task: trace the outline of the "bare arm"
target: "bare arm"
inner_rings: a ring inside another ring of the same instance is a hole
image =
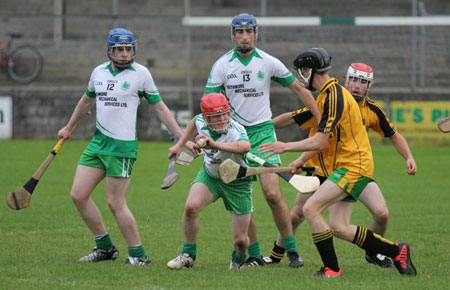
[[[180,128],[171,112],[163,101],[161,101],[153,105],[156,111],[158,117],[161,121],[169,130],[172,134],[177,136],[181,138],[183,134],[182,130]],[[193,153],[198,153],[199,151],[198,147],[196,147],[194,143],[190,141],[188,141],[183,144]]]
[[[291,112],[286,112],[288,113],[284,113],[278,116],[273,119],[275,129],[279,129],[291,126],[295,124],[295,121],[293,117]]]
[[[286,142],[288,143],[280,142],[273,142],[260,145],[259,153],[263,153],[272,152],[266,156],[268,157],[278,153],[291,152],[316,151],[321,151],[328,148],[328,139],[329,133],[318,132],[314,135],[306,139],[296,142]]]
[[[251,147],[250,143],[247,141],[238,141],[227,143],[216,142],[209,137],[207,137],[208,139],[207,143],[208,145],[204,148],[211,149],[215,149],[231,153],[235,153],[240,154],[246,153],[250,151]]]
[[[176,136],[181,137],[183,133],[182,132],[170,110],[168,108],[166,104],[162,101],[152,105],[155,108],[157,115],[160,120],[169,130],[173,135],[178,135]]]
[[[411,175],[415,174],[417,170],[417,167],[414,159],[407,142],[403,136],[398,132],[394,132],[396,133],[390,137],[390,140],[397,151],[406,161],[407,169],[407,173]]]
[[[90,98],[84,93],[77,104],[68,122],[63,128],[59,130],[58,134],[58,138],[62,138],[63,142],[62,143],[66,140],[70,138],[70,133],[71,129],[82,117],[88,113],[95,103],[95,99],[94,98]]]
[[[300,84],[298,80],[297,80],[292,83],[289,87],[300,99],[305,106],[309,108],[311,112],[314,116],[317,121],[318,124],[319,122],[321,117],[315,100],[310,91],[305,88]]]
[[[302,171],[301,168],[304,164],[305,163],[315,155],[316,155],[318,151],[306,151],[308,152],[303,152],[297,159],[292,162],[291,162],[289,166],[292,167],[297,168],[291,173],[298,173]]]
[[[181,152],[184,145],[197,134],[197,130],[193,119],[188,124],[185,131],[181,136],[176,144],[172,146],[169,150],[168,155],[169,159],[174,154],[178,156]],[[195,151],[196,149],[196,152],[200,152],[200,147],[199,149],[197,145],[193,144],[194,148]]]

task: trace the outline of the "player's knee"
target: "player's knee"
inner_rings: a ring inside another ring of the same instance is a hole
[[[332,231],[333,235],[339,238],[344,239],[345,235],[347,231],[347,229],[346,225],[333,223],[330,223],[330,230]]]
[[[242,248],[247,248],[249,245],[249,239],[247,235],[239,235],[234,237],[234,243],[235,247]]]
[[[269,189],[266,189],[264,192],[265,198],[267,202],[270,206],[279,204],[283,201],[281,193],[277,188],[273,188]]]
[[[382,223],[387,223],[389,219],[389,211],[387,207],[382,208],[384,209],[378,211],[374,213],[374,218],[377,222]]]
[[[187,203],[185,206],[185,216],[192,217],[197,216],[200,210],[200,207],[198,205],[190,203]]]
[[[114,215],[117,211],[118,212],[124,208],[126,204],[124,203],[126,202],[120,202],[114,199],[107,199],[107,203],[110,210]]]
[[[72,200],[75,204],[80,205],[86,203],[88,201],[89,197],[85,197],[87,196],[80,194],[82,193],[76,190],[77,189],[72,189],[70,196]]]
[[[313,218],[319,214],[319,212],[317,208],[315,206],[308,203],[306,203],[303,207],[303,212],[304,218],[308,220],[312,220]]]
[[[292,223],[292,225],[296,227],[297,226],[304,221],[305,217],[302,209],[300,209],[294,208],[291,212],[290,214]]]

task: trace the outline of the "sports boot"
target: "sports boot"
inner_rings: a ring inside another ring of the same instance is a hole
[[[263,263],[262,257],[259,259],[255,257],[249,257],[243,265],[242,263],[242,268],[247,267],[253,267],[264,266],[264,261]]]
[[[174,269],[179,270],[183,268],[188,268],[193,267],[193,266],[195,259],[196,258],[192,258],[188,253],[183,253],[173,259],[167,263],[167,267],[171,269]]]
[[[151,263],[151,261],[148,257],[145,259],[143,259],[139,257],[133,257],[129,256],[125,261],[125,264],[134,265],[142,266],[143,265],[147,265]]]
[[[289,267],[294,268],[298,268],[303,266],[304,264],[304,263],[301,257],[297,251],[288,251],[287,254],[287,256],[289,260]]]
[[[342,276],[342,269],[339,269],[339,271],[334,271],[328,267],[321,267],[321,269],[314,274],[313,277],[317,277],[332,278],[340,276]]]
[[[98,262],[108,260],[115,260],[119,257],[119,252],[117,248],[113,245],[110,251],[104,251],[97,248],[94,248],[92,252],[86,256],[80,258],[78,262]]]
[[[365,254],[365,258],[367,262],[378,266],[382,268],[395,268],[393,261],[390,258],[380,254],[373,255],[372,253],[366,252]]]
[[[410,257],[410,248],[408,244],[406,243],[398,243],[396,244],[400,249],[400,251],[398,255],[394,259],[394,264],[400,274],[403,275],[416,276],[417,272],[414,266]]]
[[[229,266],[229,270],[241,270],[243,264],[239,264],[232,261],[231,261]]]

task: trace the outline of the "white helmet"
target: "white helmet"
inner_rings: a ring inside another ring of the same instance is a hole
[[[349,67],[346,76],[347,81],[350,77],[353,77],[366,80],[370,82],[373,82],[373,69],[369,65],[362,63],[352,63]]]
[[[358,103],[364,100],[368,92],[372,86],[373,80],[373,69],[369,65],[362,63],[352,63],[349,67],[346,76],[346,81],[345,86],[350,92]],[[355,85],[354,82],[355,81],[359,82],[360,85]],[[365,81],[365,86],[361,86],[362,81]]]

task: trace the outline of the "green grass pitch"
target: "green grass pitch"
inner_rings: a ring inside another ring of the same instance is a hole
[[[81,220],[70,198],[69,193],[77,161],[87,141],[69,141],[55,159],[35,189],[30,207],[20,211],[8,209],[5,202],[0,207],[0,289],[256,289],[450,289],[450,227],[448,223],[450,216],[450,147],[412,147],[419,168],[416,176],[407,176],[405,163],[392,146],[374,146],[376,178],[386,198],[390,211],[390,224],[386,237],[392,240],[409,242],[412,248],[412,257],[418,271],[417,278],[402,277],[394,270],[381,269],[366,263],[363,251],[351,244],[335,239],[335,245],[344,276],[334,279],[326,280],[310,278],[321,265],[319,256],[313,244],[309,227],[305,222],[295,234],[306,266],[300,269],[290,269],[285,259],[278,265],[228,272],[232,244],[230,217],[220,200],[201,213],[197,261],[193,268],[174,272],[166,268],[166,262],[179,254],[183,238],[181,220],[184,204],[191,183],[203,161],[197,159],[191,167],[176,166],[181,177],[173,187],[162,191],[160,186],[167,168],[167,150],[170,143],[140,142],[139,159],[135,164],[131,186],[128,195],[128,203],[138,223],[141,238],[153,262],[147,267],[135,267],[122,265],[128,251],[105,201],[104,182],[92,194],[102,213],[107,227],[121,254],[117,261],[94,264],[77,263],[78,258],[92,250],[94,244],[90,233]],[[0,141],[1,170],[0,177],[0,190],[3,200],[7,193],[22,186],[47,156],[56,141],[28,140]],[[267,255],[277,234],[269,209],[263,198],[259,185],[255,184],[254,194],[255,214],[263,254]],[[352,224],[368,225],[371,214],[359,203],[354,210]],[[296,193],[286,182],[280,181],[285,198],[291,207]],[[296,154],[283,155],[284,164],[295,158]]]

